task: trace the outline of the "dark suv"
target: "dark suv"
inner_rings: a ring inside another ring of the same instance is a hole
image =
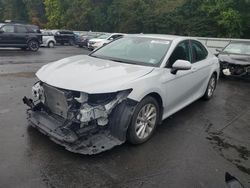
[[[30,25],[11,23],[0,23],[0,47],[16,47],[25,50],[27,49],[31,51],[38,51],[39,48],[42,43],[42,36],[38,29],[34,29],[34,26]]]
[[[68,43],[70,45],[74,45],[76,42],[76,38],[75,34],[71,31],[65,30],[60,30],[56,32],[54,36],[57,43],[62,44],[60,45],[65,45],[63,44]]]

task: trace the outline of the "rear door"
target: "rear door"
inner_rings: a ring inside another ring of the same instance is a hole
[[[192,40],[189,42],[191,43],[192,59],[192,66],[193,76],[196,83],[196,87],[194,88],[196,91],[197,92],[196,95],[199,96],[203,95],[206,89],[208,82],[209,77],[211,72],[212,67],[212,63],[210,58],[208,58],[208,52],[201,42],[193,40]]]
[[[0,45],[7,46],[9,45],[10,46],[16,43],[14,29],[14,25],[11,25],[7,24],[9,25],[4,25],[1,29],[2,32],[0,34]]]
[[[16,41],[18,45],[23,45],[27,44],[27,42],[29,35],[28,31],[26,27],[22,25],[16,25],[15,28]]]

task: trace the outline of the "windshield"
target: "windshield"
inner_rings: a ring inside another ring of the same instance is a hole
[[[246,55],[250,55],[250,41],[249,43],[245,42],[246,43],[232,43],[227,46],[223,51],[224,52],[229,53],[242,54]]]
[[[109,34],[103,34],[98,37],[96,38],[101,39],[106,39],[111,35]]]
[[[136,64],[148,66],[159,66],[164,57],[168,50],[171,44],[171,41],[167,40],[141,37],[126,37],[114,41],[107,45],[92,53],[91,56],[92,56],[103,59],[107,59],[124,63]]]

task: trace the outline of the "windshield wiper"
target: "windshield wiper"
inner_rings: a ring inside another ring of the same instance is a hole
[[[114,62],[127,63],[126,61],[122,60],[114,59],[110,58],[109,60],[107,57],[107,60],[114,61]]]
[[[113,59],[106,59],[108,60],[121,63],[134,64],[138,64],[136,62],[128,61],[121,60]]]
[[[137,62],[122,60],[124,59],[115,59],[104,56],[98,56],[90,54],[91,57],[102,59],[109,60],[115,62],[123,63],[132,64],[136,64],[134,65],[139,64]]]

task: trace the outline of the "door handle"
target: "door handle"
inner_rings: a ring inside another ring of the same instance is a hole
[[[195,66],[193,69],[192,67],[192,72],[196,72],[198,70]]]

